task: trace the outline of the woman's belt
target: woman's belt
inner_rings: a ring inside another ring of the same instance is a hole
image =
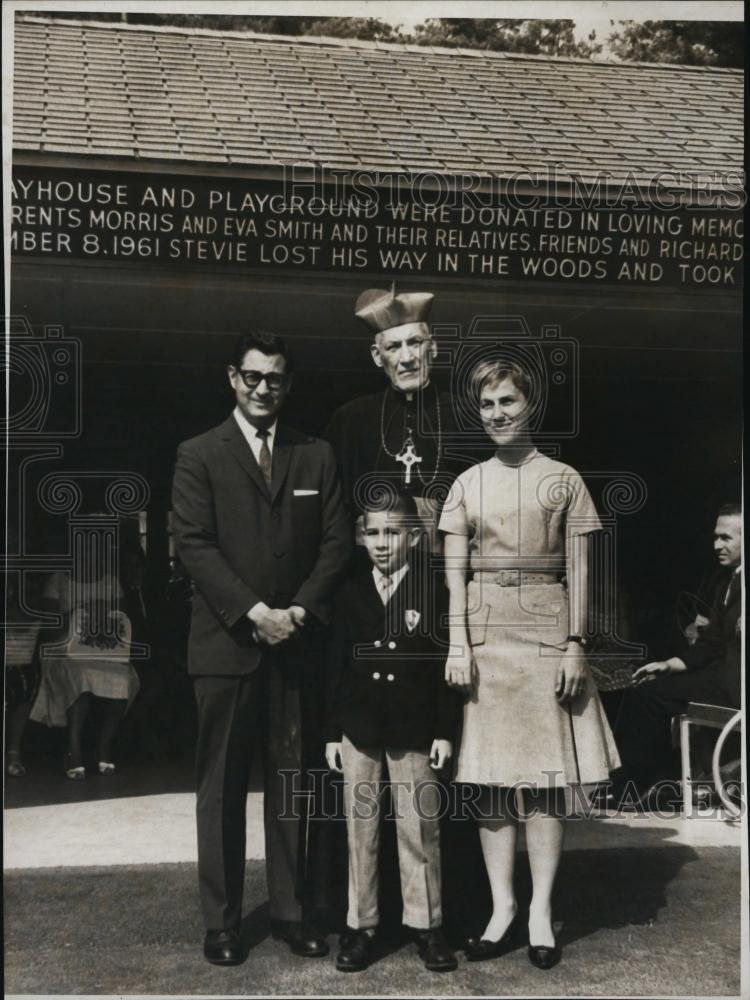
[[[473,576],[474,581],[492,582],[502,587],[512,587],[527,584],[560,584],[560,573],[518,569],[502,569],[500,570],[486,570],[476,571]]]

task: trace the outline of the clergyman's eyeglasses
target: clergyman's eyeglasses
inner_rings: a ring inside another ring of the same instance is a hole
[[[236,369],[237,374],[240,376],[245,386],[249,389],[255,389],[265,380],[268,389],[272,391],[278,391],[286,385],[288,380],[288,375],[281,373],[262,373],[254,370]]]

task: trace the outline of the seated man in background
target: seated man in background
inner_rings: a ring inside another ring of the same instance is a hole
[[[720,507],[714,531],[714,549],[722,574],[721,585],[716,588],[714,602],[707,625],[701,629],[694,643],[680,655],[646,664],[634,673],[634,688],[615,735],[623,764],[615,779],[615,799],[622,799],[631,781],[640,795],[662,776],[670,757],[670,719],[683,711],[690,701],[739,708],[741,704],[741,594],[742,518],[740,504],[728,503]]]

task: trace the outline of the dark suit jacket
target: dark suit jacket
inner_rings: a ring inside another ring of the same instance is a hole
[[[730,696],[733,705],[739,708],[741,703],[741,583],[739,574],[726,573],[721,586],[717,587],[714,604],[708,625],[704,627],[694,645],[679,655],[690,671],[710,666],[715,669],[717,682]],[[727,586],[730,586],[728,603],[723,604]]]
[[[188,654],[188,669],[191,674],[239,675],[252,672],[259,664],[264,648],[252,639],[252,627],[245,614],[260,600],[272,607],[303,606],[311,617],[325,624],[330,616],[329,600],[350,554],[350,531],[341,498],[332,450],[327,443],[278,424],[273,451],[273,479],[270,493],[251,450],[233,415],[218,427],[179,445],[173,487],[173,525],[179,557],[195,583]]]
[[[437,593],[424,593],[413,569],[409,569],[385,608],[376,588],[370,568],[340,588],[334,606],[333,634],[328,653],[326,682],[327,702],[326,742],[338,742],[343,732],[358,747],[384,746],[391,749],[428,751],[434,739],[454,740],[457,719],[458,699],[443,679],[448,648],[446,628],[442,621],[448,608],[444,587],[437,588]],[[406,610],[417,611],[420,617],[416,628],[410,632],[406,625]]]

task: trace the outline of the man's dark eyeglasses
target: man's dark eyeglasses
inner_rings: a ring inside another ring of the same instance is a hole
[[[277,391],[286,385],[288,378],[287,374],[277,373],[263,373],[253,370],[236,369],[245,386],[250,389],[256,389],[264,379],[268,388],[270,391]]]

